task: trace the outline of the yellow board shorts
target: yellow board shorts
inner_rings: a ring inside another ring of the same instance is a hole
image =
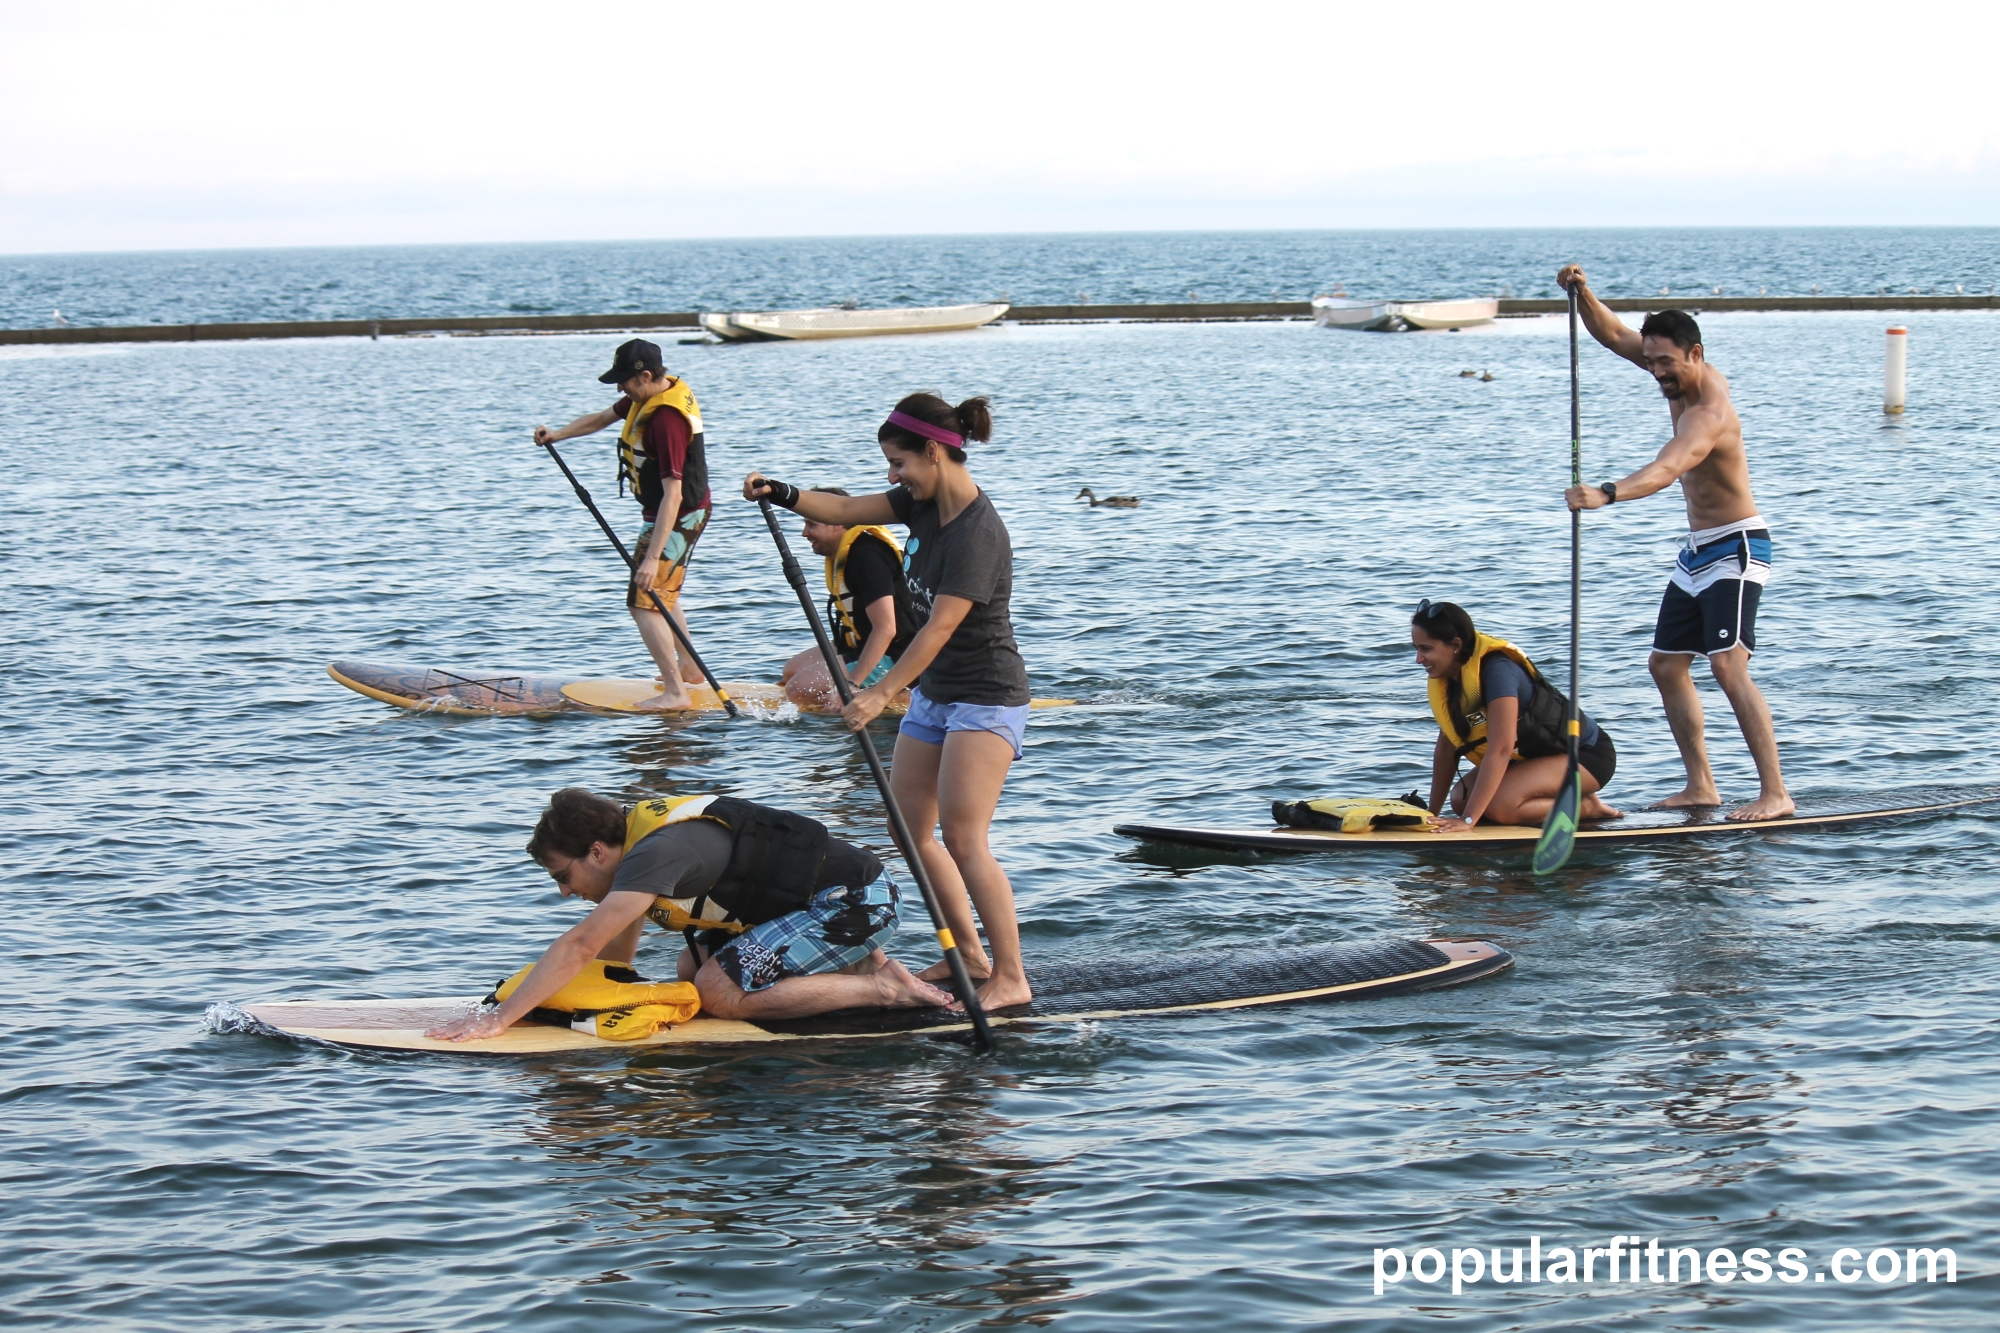
[[[712,512],[712,506],[706,505],[681,515],[663,544],[651,587],[668,609],[676,606],[691,554]],[[630,608],[658,611],[650,597],[646,597],[635,583],[628,580],[626,591],[626,606]],[[652,539],[654,525],[649,524],[636,536],[633,551],[635,558],[643,559]]]

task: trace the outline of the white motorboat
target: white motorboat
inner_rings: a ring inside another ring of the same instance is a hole
[[[1010,307],[1005,303],[994,302],[944,307],[879,309],[826,308],[768,312],[738,312],[703,315],[702,324],[711,333],[726,340],[775,339],[811,340],[847,337],[970,330],[998,320]]]
[[[1496,298],[1483,298],[1406,302],[1360,300],[1340,297],[1320,296],[1312,301],[1316,324],[1322,327],[1369,331],[1406,331],[1462,328],[1487,323],[1497,317],[1499,304]]]
[[[1330,296],[1317,296],[1312,302],[1315,324],[1321,327],[1357,330],[1381,330],[1388,327],[1395,308],[1392,302],[1359,300]]]
[[[1495,298],[1472,298],[1467,299],[1396,303],[1396,315],[1405,324],[1417,329],[1451,329],[1474,326],[1490,322],[1497,317],[1499,301]]]

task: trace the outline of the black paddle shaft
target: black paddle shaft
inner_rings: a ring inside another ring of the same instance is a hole
[[[1580,761],[1580,577],[1581,509],[1572,509],[1572,521],[1569,704],[1566,717],[1571,775],[1575,773]],[[1579,355],[1578,325],[1579,301],[1576,285],[1572,284],[1568,291],[1572,460],[1572,486],[1581,486]]]
[[[941,945],[954,988],[975,1030],[975,1046],[984,1054],[996,1048],[994,1036],[951,929],[946,925],[939,901],[916,843],[892,790],[888,774],[866,727],[853,731],[884,803],[892,834],[921,895]],[[853,699],[853,686],[837,655],[799,565],[791,551],[769,500],[759,499],[758,504],[780,554],[785,577],[792,586],[809,621],[821,655],[843,705]]]
[[[681,646],[688,654],[731,718],[740,717],[739,708],[716,678],[671,613],[657,591],[648,586],[645,591]],[[629,569],[637,570],[637,561],[595,504],[591,496],[553,444],[544,442],[543,446],[561,469],[577,494],[619,554]]]

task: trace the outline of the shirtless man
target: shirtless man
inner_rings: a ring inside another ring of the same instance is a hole
[[[1653,461],[1618,481],[1568,488],[1565,500],[1572,511],[1639,499],[1681,482],[1691,531],[1679,556],[1660,608],[1649,666],[1688,775],[1684,790],[1659,804],[1668,807],[1704,807],[1720,803],[1705,744],[1703,707],[1691,676],[1692,659],[1703,653],[1734,712],[1760,776],[1759,798],[1730,812],[1728,818],[1743,820],[1785,817],[1796,809],[1782,779],[1771,714],[1749,671],[1759,599],[1770,572],[1771,536],[1752,495],[1746,451],[1725,376],[1706,363],[1697,323],[1682,310],[1655,311],[1636,333],[1594,296],[1580,267],[1571,263],[1557,273],[1558,284],[1576,293],[1583,321],[1596,341],[1652,374],[1668,402],[1675,433]]]

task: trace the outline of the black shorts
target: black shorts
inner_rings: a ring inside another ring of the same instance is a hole
[[[1750,651],[1756,648],[1755,623],[1763,584],[1743,579],[1720,579],[1697,596],[1670,582],[1661,601],[1653,644],[1654,651],[1663,653],[1708,654],[1726,651],[1740,644]]]
[[[1617,758],[1614,744],[1607,731],[1600,724],[1598,741],[1591,746],[1582,748],[1579,753],[1579,765],[1596,780],[1599,791],[1605,790],[1616,770]]]

